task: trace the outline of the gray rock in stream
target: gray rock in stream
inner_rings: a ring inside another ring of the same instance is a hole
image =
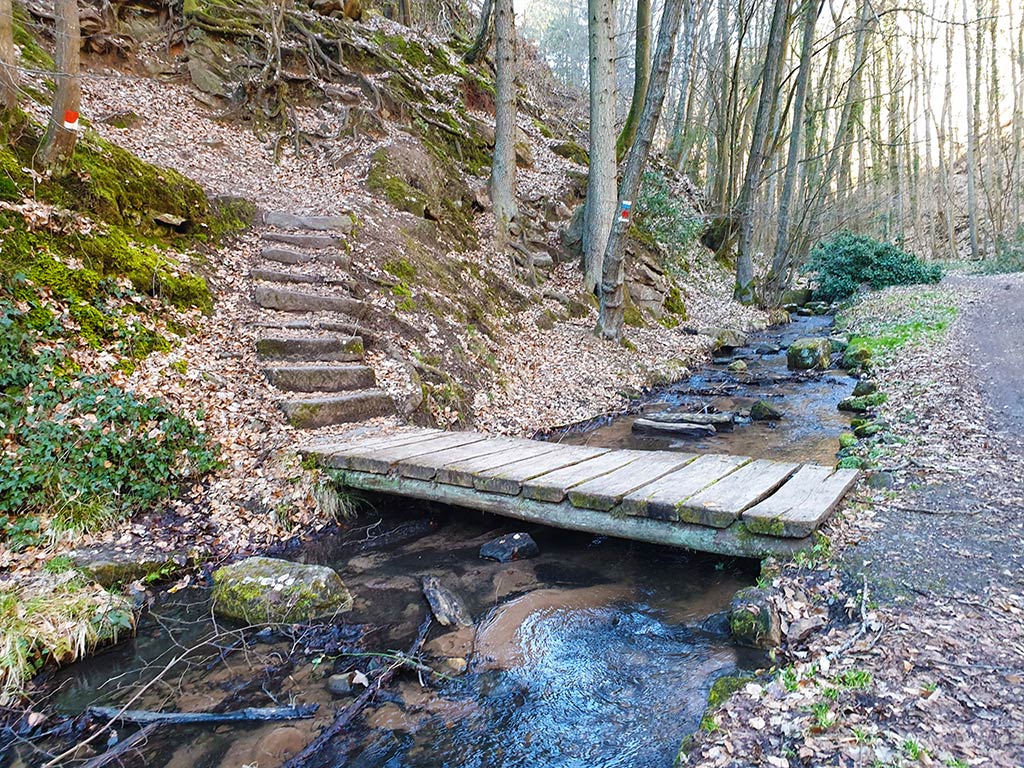
[[[251,557],[213,572],[213,603],[215,613],[224,617],[253,624],[266,623],[296,623],[339,614],[352,610],[353,598],[337,573],[327,566],[309,565],[264,557]]]
[[[798,370],[827,369],[829,365],[831,352],[831,344],[828,338],[801,338],[793,342],[787,350],[787,364],[789,369]]]
[[[668,412],[656,412],[645,415],[646,420],[669,424],[677,424],[684,423],[714,426],[716,430],[731,430],[735,419],[735,414],[731,412],[713,413],[690,413]]]
[[[528,559],[539,555],[539,547],[528,533],[521,532],[502,536],[483,545],[480,550],[479,554],[481,558],[505,563],[517,560]]]

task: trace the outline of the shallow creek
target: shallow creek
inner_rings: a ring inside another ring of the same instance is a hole
[[[321,705],[315,719],[294,722],[197,727],[163,726],[124,765],[224,768],[276,766],[310,740],[350,698],[333,698],[324,685],[330,671],[388,663],[372,656],[345,655],[407,648],[427,610],[420,579],[431,574],[463,599],[477,626],[454,630],[434,626],[423,650],[426,658],[468,659],[468,671],[421,685],[415,673],[402,673],[315,765],[371,768],[644,767],[670,766],[683,737],[697,728],[710,686],[720,676],[765,665],[764,656],[731,645],[723,615],[735,590],[754,582],[758,564],[506,521],[487,515],[375,497],[350,530],[322,536],[277,556],[336,567],[356,598],[342,625],[303,635],[270,633],[224,634],[206,649],[206,657],[154,683],[131,705],[133,709],[192,711],[296,703]],[[697,405],[736,410],[760,398],[776,403],[787,417],[773,427],[758,422],[698,441],[636,437],[629,431],[634,417],[622,417],[588,430],[570,430],[561,439],[606,446],[711,451],[832,463],[845,422],[835,405],[852,387],[843,375],[792,379],[785,368],[785,353],[750,351],[745,375],[725,371],[726,360],[663,392],[645,408],[692,410]],[[189,648],[215,632],[207,589],[192,588],[157,598],[134,641],[54,675],[49,682],[51,699],[61,711],[75,716],[91,704],[122,704],[183,648]],[[480,545],[498,535],[524,529],[537,540],[540,556],[503,565],[478,558]],[[784,344],[798,336],[828,334],[826,321],[810,317],[752,339],[750,344]],[[14,765],[37,765],[44,761],[30,758]],[[122,739],[133,729],[118,727]]]

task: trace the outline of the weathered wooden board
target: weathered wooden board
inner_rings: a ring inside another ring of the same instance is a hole
[[[346,452],[357,450],[366,451],[387,446],[401,445],[424,441],[445,434],[441,429],[412,429],[383,436],[362,436],[338,439],[309,444],[301,450],[304,455],[315,457],[321,466],[336,468],[347,468],[347,463],[344,458]]]
[[[769,535],[799,538],[808,536],[822,524],[859,475],[858,470],[833,470],[828,467],[806,465],[799,470],[774,493],[742,514],[742,520],[751,532]]]
[[[433,479],[438,470],[449,464],[486,456],[507,450],[521,443],[521,439],[499,437],[489,439],[484,442],[475,442],[439,451],[417,456],[401,461],[396,468],[399,474],[405,477],[427,480]]]
[[[697,455],[664,451],[648,451],[635,461],[621,468],[578,485],[568,491],[568,499],[575,507],[606,511],[618,505],[622,498],[631,493],[694,460]]]
[[[754,534],[741,527],[739,523],[724,529],[681,523],[670,523],[638,517],[618,516],[599,511],[576,507],[567,502],[554,504],[516,496],[486,493],[476,489],[399,477],[393,474],[385,475],[341,470],[338,474],[339,483],[349,487],[433,501],[492,513],[521,520],[562,528],[732,556],[757,558],[792,555],[813,545],[813,539],[785,539]]]
[[[344,452],[347,464],[345,468],[368,472],[381,473],[388,473],[398,462],[422,455],[472,443],[479,443],[486,439],[485,435],[472,432],[449,432],[421,441],[399,445],[390,445],[370,450],[348,449]]]
[[[435,478],[438,482],[472,488],[476,476],[480,473],[557,450],[557,444],[538,441],[521,440],[517,445],[496,453],[451,463],[438,470]]]
[[[680,503],[711,485],[750,461],[748,457],[724,455],[703,455],[687,465],[648,484],[622,499],[622,511],[629,515],[640,516],[663,520],[678,521]],[[733,518],[722,524],[720,519],[713,516],[709,519],[691,521],[722,528],[732,523]]]
[[[474,487],[484,491],[515,495],[520,493],[523,482],[552,471],[577,464],[582,461],[609,453],[609,449],[594,448],[583,446],[557,445],[556,450],[479,473],[474,480]]]
[[[678,509],[680,521],[724,527],[735,521],[744,510],[763,500],[784,482],[800,465],[793,463],[784,463],[766,460],[755,460],[732,472],[709,487],[682,502]]]
[[[560,502],[564,500],[569,490],[580,484],[614,471],[642,458],[645,452],[625,450],[609,453],[560,469],[538,476],[524,483],[522,493],[527,498],[550,502]]]

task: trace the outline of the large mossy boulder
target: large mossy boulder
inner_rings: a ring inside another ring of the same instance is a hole
[[[711,327],[700,330],[700,334],[712,337],[713,341],[713,346],[715,350],[723,350],[732,349],[745,346],[747,343],[747,336],[740,331],[734,329],[721,327]]]
[[[787,367],[792,370],[799,370],[828,369],[831,352],[831,342],[826,338],[801,338],[792,343],[787,352]]]
[[[266,557],[251,557],[213,572],[213,603],[215,613],[223,617],[252,624],[269,623],[295,623],[328,617],[349,611],[354,600],[337,572],[325,566],[300,564]]]
[[[783,292],[780,304],[784,306],[788,304],[802,307],[811,301],[813,292],[809,289],[791,289]]]

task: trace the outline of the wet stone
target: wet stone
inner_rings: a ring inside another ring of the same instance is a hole
[[[528,533],[515,533],[502,536],[483,545],[480,550],[480,558],[493,560],[503,563],[535,557],[539,554],[539,547]]]
[[[763,400],[759,400],[752,405],[750,411],[750,418],[754,421],[776,421],[782,419],[782,413],[775,405]]]
[[[351,695],[353,692],[349,674],[335,674],[328,677],[326,684],[327,689],[333,696],[344,696]]]
[[[878,386],[873,380],[860,380],[856,385],[853,393],[856,398],[873,394],[878,391]]]

